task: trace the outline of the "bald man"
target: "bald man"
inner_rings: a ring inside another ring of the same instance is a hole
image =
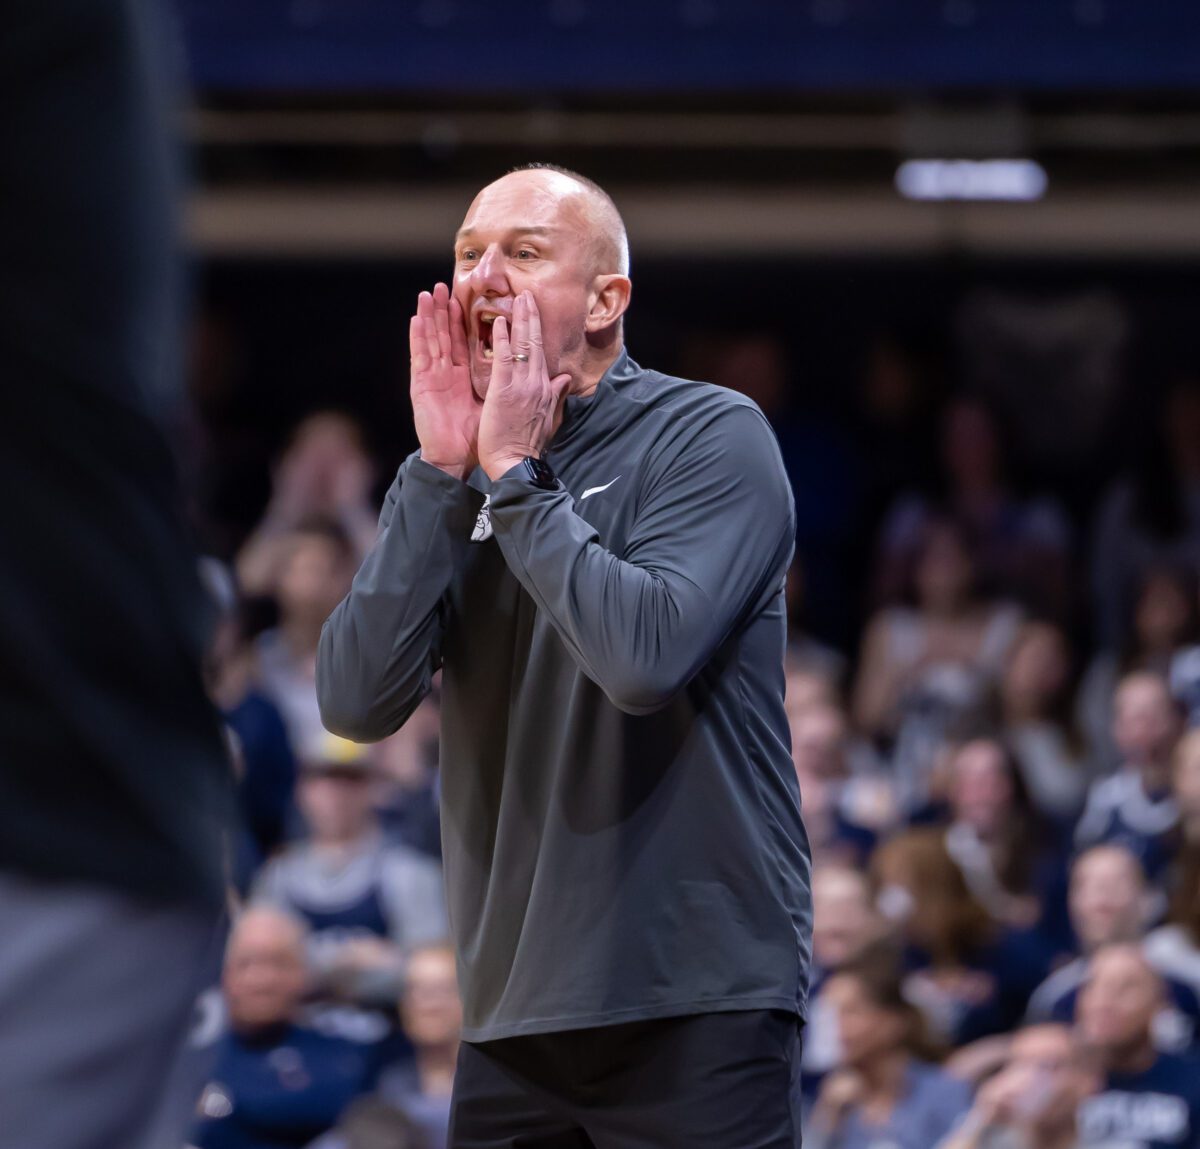
[[[306,1145],[331,1128],[350,1102],[369,1091],[373,1083],[373,1062],[368,1048],[300,1026],[295,1020],[311,981],[307,957],[308,927],[300,918],[274,907],[254,907],[241,914],[228,940],[221,982],[229,1018],[229,1030],[220,1043],[212,1076],[201,1096],[191,1143],[198,1149],[285,1149]]]
[[[1152,1022],[1164,1003],[1164,983],[1135,943],[1122,943],[1103,947],[1092,957],[1088,979],[1080,994],[1077,1011],[1077,1028],[1082,1041],[1092,1052],[1105,1077],[1101,1091],[1084,1102],[1079,1111],[1079,1130],[1083,1146],[1118,1146],[1122,1149],[1200,1149],[1200,1065],[1195,1058],[1161,1053],[1155,1047]]]
[[[317,687],[326,726],[358,741],[383,739],[407,720],[442,668],[442,827],[448,899],[464,1003],[464,1033],[452,1107],[454,1147],[798,1146],[797,1075],[811,943],[809,857],[783,704],[784,583],[794,538],[792,501],[774,435],[758,407],[738,393],[641,369],[623,347],[623,318],[632,293],[624,228],[612,200],[587,178],[541,165],[510,173],[479,192],[455,238],[453,283],[422,294],[411,324],[411,394],[420,450],[404,463],[383,505],[378,543],[322,632]]]

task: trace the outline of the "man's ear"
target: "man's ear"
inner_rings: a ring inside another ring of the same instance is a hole
[[[594,280],[590,296],[590,305],[584,328],[588,334],[600,332],[615,325],[624,314],[630,303],[632,286],[629,277],[618,274],[598,275]]]

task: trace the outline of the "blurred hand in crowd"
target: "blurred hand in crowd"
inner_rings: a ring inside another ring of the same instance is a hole
[[[237,560],[238,581],[244,594],[251,596],[274,596],[289,560],[289,537],[305,524],[323,520],[334,523],[350,540],[355,566],[375,540],[377,511],[372,497],[377,470],[366,448],[361,429],[349,415],[326,410],[307,417],[296,428],[273,473],[272,496],[262,522],[240,550]]]

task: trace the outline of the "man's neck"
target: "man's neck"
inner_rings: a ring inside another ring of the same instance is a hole
[[[569,395],[580,397],[588,397],[596,391],[600,381],[620,356],[624,348],[623,341],[618,340],[613,346],[600,349],[588,355],[576,381],[573,381]]]

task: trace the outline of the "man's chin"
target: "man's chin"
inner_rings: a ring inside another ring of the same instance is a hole
[[[485,399],[490,382],[490,370],[486,371],[479,370],[473,367],[471,370],[471,379],[472,387],[476,395],[481,401]]]

